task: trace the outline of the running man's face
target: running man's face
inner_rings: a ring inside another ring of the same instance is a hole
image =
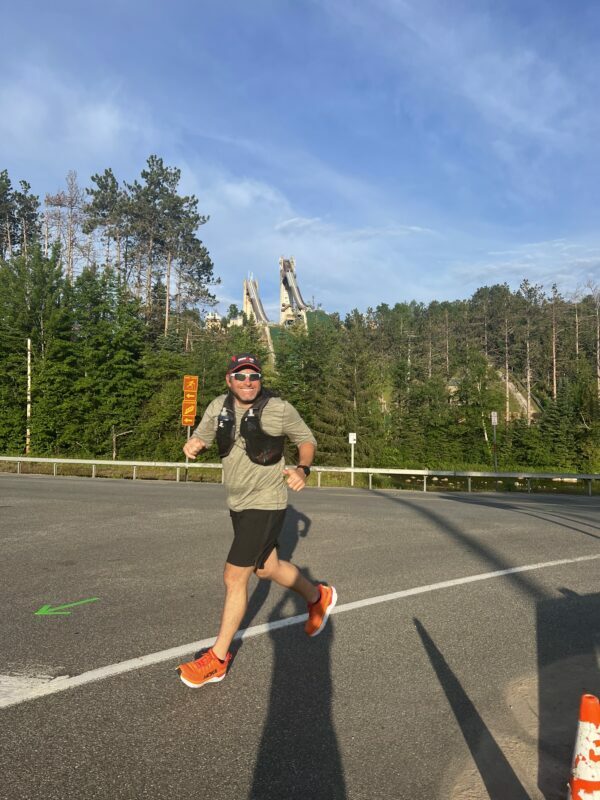
[[[240,405],[251,406],[261,390],[261,380],[251,380],[250,376],[254,377],[259,374],[255,369],[245,368],[225,377],[228,387]],[[243,380],[238,379],[243,376]]]

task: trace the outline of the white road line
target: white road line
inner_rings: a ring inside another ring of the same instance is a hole
[[[72,688],[166,661],[184,658],[203,648],[211,646],[216,641],[214,637],[164,650],[86,672],[77,676],[55,678],[42,685],[31,688],[17,688],[13,694],[8,692],[0,697],[0,708],[10,706]],[[600,558],[600,554],[596,554],[569,559],[565,559],[526,565],[439,582],[339,605],[331,613],[336,614],[407,597],[518,573],[595,560]],[[303,623],[307,617],[306,613],[240,630],[236,635],[236,639],[243,640],[289,626]]]

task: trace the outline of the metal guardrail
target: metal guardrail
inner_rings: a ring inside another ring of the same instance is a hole
[[[349,473],[351,477],[351,486],[354,486],[354,474],[367,474],[369,481],[369,489],[372,490],[372,480],[374,475],[402,475],[422,478],[422,490],[426,492],[428,479],[451,478],[466,478],[467,491],[472,492],[472,478],[490,478],[496,481],[511,479],[527,482],[527,490],[531,492],[531,482],[535,480],[543,480],[576,482],[583,481],[587,483],[588,495],[592,495],[593,481],[600,480],[600,474],[556,473],[512,472],[445,471],[439,470],[400,469],[384,468],[357,468],[316,466],[311,469],[317,476],[317,486],[321,489],[321,475],[325,473]],[[147,461],[119,461],[95,459],[81,459],[14,456],[0,456],[0,461],[17,463],[17,473],[21,475],[21,463],[47,463],[53,465],[53,475],[57,477],[59,464],[85,465],[92,467],[92,478],[96,477],[96,466],[133,467],[132,479],[138,479],[137,468],[167,468],[176,470],[176,482],[180,481],[181,471],[197,469],[221,469],[221,482],[223,478],[222,465],[202,462],[191,463]]]

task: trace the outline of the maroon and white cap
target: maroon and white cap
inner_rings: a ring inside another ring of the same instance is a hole
[[[262,368],[259,360],[254,354],[242,353],[231,357],[228,363],[227,374],[239,371],[240,369],[249,368],[253,369],[262,374]]]

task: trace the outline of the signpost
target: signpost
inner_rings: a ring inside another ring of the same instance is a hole
[[[181,419],[181,425],[187,427],[187,439],[189,440],[191,433],[191,427],[195,423],[197,408],[198,376],[190,375],[185,375],[183,379],[183,395]],[[188,471],[186,468],[185,475],[186,482],[188,477]],[[189,463],[189,459],[186,455],[186,464]]]
[[[197,411],[198,376],[185,375],[183,379],[183,384],[182,421],[182,425],[188,427],[188,439],[190,435],[189,428],[194,424]]]
[[[354,487],[354,448],[356,441],[357,436],[355,432],[349,434],[349,443],[351,446],[351,486]]]
[[[493,430],[493,449],[494,467],[494,471],[497,472],[497,455],[496,434],[496,430],[498,422],[498,413],[495,411],[491,411],[491,422]]]

